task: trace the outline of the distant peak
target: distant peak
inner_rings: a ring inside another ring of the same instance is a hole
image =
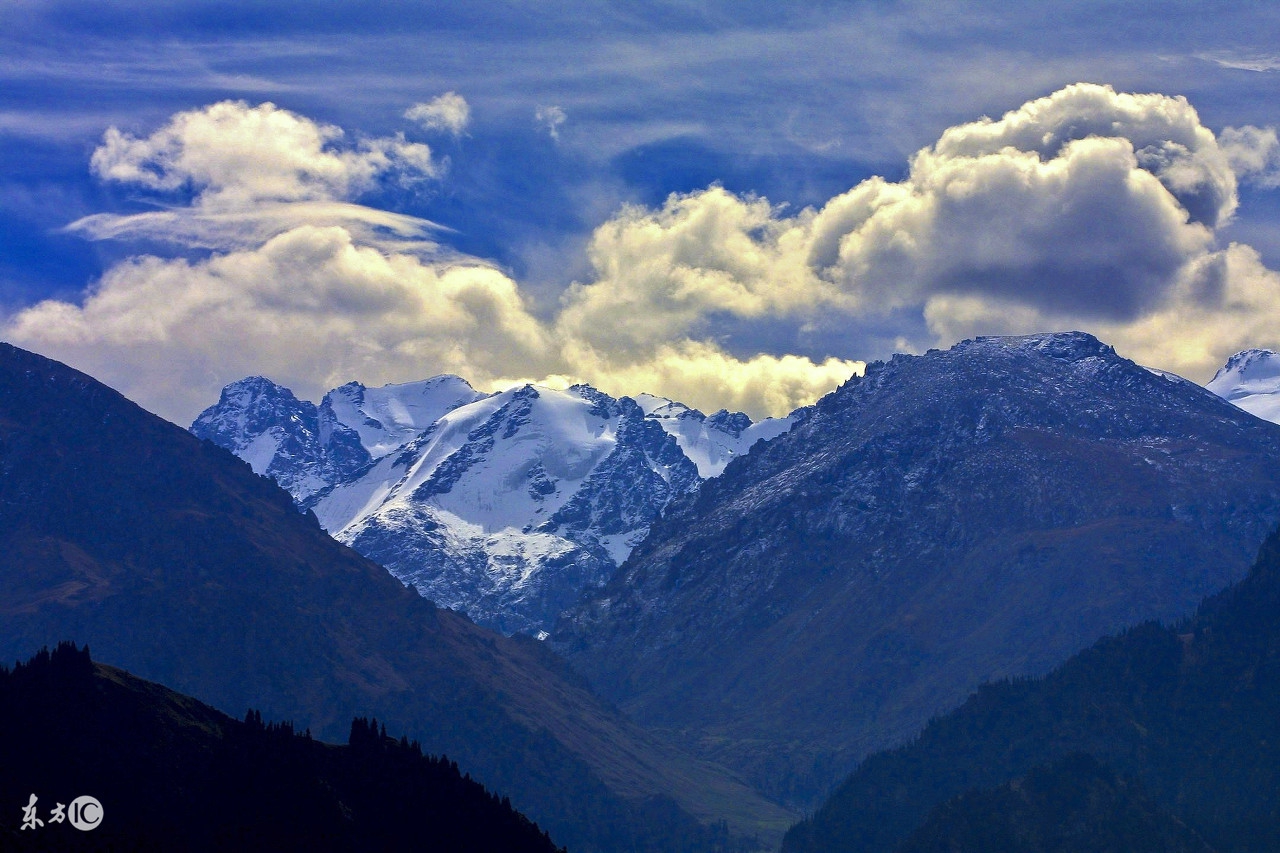
[[[591,404],[597,413],[607,417],[607,411],[618,402],[618,400],[586,383],[578,383],[569,387],[566,392],[574,395]],[[633,398],[632,403],[638,405]]]
[[[364,396],[367,389],[361,382],[351,381],[327,392],[322,399],[322,405],[332,406],[334,399],[343,399],[348,400],[357,405],[363,402]]]
[[[753,423],[749,416],[741,412],[730,412],[724,408],[705,418],[705,425],[738,438],[746,429],[751,427]]]
[[[474,390],[473,386],[465,379],[455,374],[446,373],[437,375],[421,380],[384,384],[380,390],[388,391],[398,389],[407,389],[455,385],[459,385],[469,389]]]
[[[706,419],[705,414],[680,402],[664,397],[645,393],[641,393],[633,397],[647,417],[662,418],[691,419],[701,422]]]
[[[1260,408],[1258,402],[1275,399],[1280,390],[1280,355],[1273,351],[1265,349],[1248,349],[1231,356],[1226,363],[1205,386],[1209,390],[1267,420],[1274,420],[1276,414],[1271,405],[1267,404]],[[1254,397],[1254,403],[1243,402]]]
[[[226,403],[234,401],[242,405],[261,398],[274,398],[297,399],[291,390],[263,376],[250,376],[228,384],[223,388],[220,396],[221,402]]]
[[[473,388],[470,382],[457,374],[440,374],[426,381],[430,384],[460,384],[469,388]]]
[[[1214,377],[1215,379],[1226,373],[1243,373],[1251,367],[1277,360],[1277,353],[1269,349],[1253,348],[1240,351],[1230,357],[1225,364]]]
[[[224,391],[229,390],[249,390],[262,389],[264,390],[275,389],[287,390],[277,383],[265,377],[258,375],[252,375],[232,382],[224,386]]]
[[[542,391],[546,391],[549,389],[540,389],[532,383],[528,383],[521,385],[513,385],[495,393],[491,396],[497,400],[501,401],[501,405],[505,406],[510,404],[528,402],[539,399]]]
[[[955,350],[974,349],[995,349],[1038,354],[1061,360],[1074,361],[1094,357],[1116,356],[1114,348],[1100,341],[1092,335],[1081,331],[1070,331],[1016,336],[983,336],[963,341],[955,346]]]
[[[638,393],[630,396],[640,407],[645,414],[648,415],[661,409],[665,409],[673,405],[673,401],[668,398],[648,393]]]

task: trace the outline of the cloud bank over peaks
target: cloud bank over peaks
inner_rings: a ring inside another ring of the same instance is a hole
[[[1084,328],[1141,362],[1206,380],[1230,353],[1250,346],[1280,347],[1280,278],[1246,245],[1219,246],[1217,232],[1236,213],[1239,181],[1271,181],[1276,161],[1275,129],[1230,128],[1215,136],[1184,99],[1077,83],[994,118],[953,126],[912,157],[902,181],[871,177],[817,207],[797,211],[717,186],[671,197],[659,208],[626,206],[596,229],[587,248],[592,274],[566,286],[556,305],[535,306],[512,277],[484,260],[448,251],[446,236],[422,220],[357,204],[358,195],[379,181],[441,179],[429,148],[399,136],[346,144],[343,132],[274,106],[227,102],[180,114],[143,139],[109,129],[91,164],[97,176],[160,194],[189,193],[189,204],[131,216],[98,215],[71,226],[92,238],[152,235],[214,250],[203,260],[146,255],[117,264],[91,285],[79,304],[46,300],[6,319],[4,337],[90,371],[175,421],[190,420],[229,380],[264,373],[311,397],[352,378],[374,385],[452,371],[485,388],[514,380],[587,381],[614,394],[657,392],[702,408],[780,414],[813,400],[862,368],[870,339],[890,334],[917,351],[974,335]],[[447,96],[410,108],[405,116],[443,131],[465,126]],[[800,347],[817,334],[823,346]]]
[[[247,374],[266,374],[311,397],[355,377],[369,384],[417,379],[442,372],[461,374],[481,387],[501,386],[516,379],[586,381],[621,393],[666,392],[703,407],[733,406],[758,414],[789,412],[845,380],[861,363],[762,354],[740,361],[711,342],[689,338],[697,318],[665,325],[655,336],[621,350],[616,342],[579,339],[568,324],[538,316],[515,280],[489,262],[452,251],[427,237],[433,226],[421,219],[357,204],[353,200],[381,179],[415,180],[440,176],[428,148],[399,136],[343,145],[344,132],[275,106],[225,102],[177,114],[155,133],[139,139],[111,127],[90,160],[99,178],[162,194],[187,193],[188,204],[132,215],[99,214],[73,223],[70,229],[95,239],[148,238],[212,250],[207,258],[142,255],[114,265],[87,290],[79,304],[49,299],[6,318],[2,332],[9,340],[71,362],[179,423],[187,422],[228,382]],[[462,99],[450,94],[407,111],[408,118],[461,128]]]
[[[1217,138],[1183,97],[1117,93],[1111,87],[1081,83],[1032,101],[996,120],[986,118],[947,129],[935,144],[916,153],[902,182],[870,178],[821,206],[789,216],[760,198],[735,196],[718,187],[669,199],[661,210],[628,209],[597,231],[590,251],[599,279],[571,290],[561,322],[583,341],[615,336],[624,352],[649,336],[694,328],[712,312],[856,329],[905,312],[922,318],[931,336],[914,346],[947,345],[972,334],[1019,333],[1068,328],[1093,329],[1137,359],[1206,380],[1230,352],[1275,341],[1280,300],[1275,277],[1248,247],[1216,248],[1216,232],[1237,210],[1237,179],[1265,174],[1274,156],[1274,129],[1234,128]],[[602,325],[610,315],[627,318],[612,326]],[[1207,328],[1221,338],[1206,340]]]
[[[449,372],[491,380],[517,365],[545,363],[548,349],[545,331],[527,312],[515,283],[497,270],[477,264],[434,264],[414,255],[362,245],[344,227],[302,225],[270,239],[260,246],[215,254],[204,262],[143,256],[115,265],[96,283],[80,306],[50,299],[19,313],[8,322],[4,337],[71,362],[177,422],[188,421],[232,377],[265,373],[316,398],[325,389],[361,376],[379,384]]]

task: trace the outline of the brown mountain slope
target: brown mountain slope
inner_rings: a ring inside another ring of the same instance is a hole
[[[674,503],[607,586],[560,623],[553,639],[601,692],[641,722],[678,733],[713,759],[739,770],[767,791],[809,803],[864,754],[911,738],[931,717],[959,704],[982,680],[1043,673],[1098,637],[1144,620],[1176,618],[1245,573],[1255,550],[1280,514],[1280,427],[1253,417],[1188,381],[1150,372],[1083,332],[967,341],[951,349],[879,363],[820,401],[806,420],[735,462],[689,499]]]
[[[574,850],[611,849],[635,842],[648,849],[697,849],[706,842],[680,809],[776,838],[787,818],[723,771],[680,756],[596,700],[553,654],[532,640],[506,639],[448,611],[438,610],[376,566],[333,540],[292,506],[288,495],[229,454],[144,411],[103,385],[56,362],[0,344],[0,602],[0,657],[15,660],[66,638],[90,645],[99,657],[238,715],[250,706],[327,738],[343,738],[352,716],[372,716],[420,741],[428,752],[447,754]]]

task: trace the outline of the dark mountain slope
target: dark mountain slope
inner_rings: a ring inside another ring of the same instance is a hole
[[[1213,853],[1206,843],[1175,817],[1152,803],[1140,787],[1121,779],[1088,754],[1074,754],[992,790],[969,792],[935,809],[931,817],[898,848],[899,853],[1080,853]]]
[[[706,840],[685,812],[776,830],[786,816],[717,769],[693,762],[658,742],[597,701],[554,655],[533,640],[507,639],[433,606],[372,563],[336,542],[295,509],[288,495],[230,454],[144,412],[107,387],[58,363],[0,344],[0,558],[0,659],[14,660],[66,638],[88,644],[105,659],[237,715],[250,706],[328,739],[344,738],[351,717],[371,714],[420,741],[429,752],[448,754],[575,850],[606,849],[633,841],[650,849],[696,848]]]
[[[1280,849],[1280,536],[1267,540],[1250,575],[1235,587],[1206,601],[1192,620],[1169,628],[1150,623],[1096,644],[1044,678],[984,686],[959,709],[931,723],[913,744],[869,757],[812,818],[791,830],[783,848],[788,851],[885,851],[895,849],[935,806],[970,789],[995,787],[1070,753],[1087,752],[1123,775],[1137,779],[1158,805],[1174,813],[1218,851],[1272,851]]]
[[[89,659],[88,651],[66,644],[0,674],[0,830],[0,848],[86,850],[118,849],[207,851],[234,850],[358,851],[428,849],[437,851],[516,850],[553,853],[558,849],[538,827],[444,759],[424,757],[416,745],[388,738],[364,718],[353,722],[349,746],[340,747],[316,741],[285,724],[265,724],[254,712],[239,722],[193,699]],[[87,833],[50,818],[57,803],[67,806],[86,793],[102,803],[101,825]],[[34,821],[23,830],[24,810],[34,793]]]
[[[1141,368],[1086,334],[1068,333],[1018,338],[982,338],[939,352],[877,364],[819,402],[811,417],[732,464],[693,498],[674,504],[605,589],[562,621],[553,640],[604,694],[643,722],[672,731],[775,794],[802,802],[820,792],[869,751],[904,741],[987,679],[1044,672],[1098,637],[1149,618],[1178,618],[1205,596],[1240,578],[1280,510],[1280,429],[1241,412],[1198,386]]]

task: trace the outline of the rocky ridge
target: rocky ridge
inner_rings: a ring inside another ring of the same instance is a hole
[[[660,728],[741,771],[771,794],[806,804],[864,754],[911,738],[927,720],[960,702],[982,680],[1041,673],[1100,636],[1143,620],[1174,618],[1245,573],[1255,549],[1280,514],[1280,429],[1239,411],[1191,382],[1140,367],[1085,333],[966,340],[952,349],[878,363],[819,402],[810,416],[674,504],[611,581],[562,620],[552,639],[608,698],[646,724]]]

